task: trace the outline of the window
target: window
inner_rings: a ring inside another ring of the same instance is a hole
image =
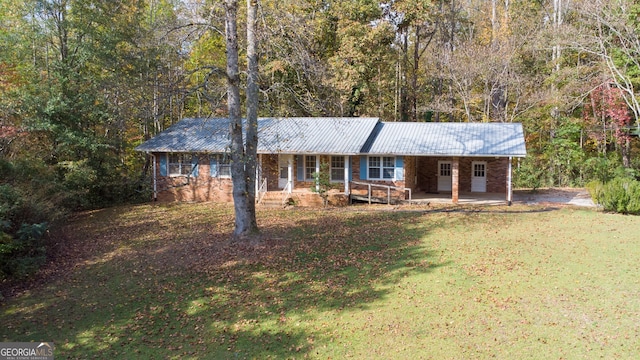
[[[230,178],[231,174],[230,157],[225,154],[213,154],[209,156],[210,162],[210,173],[211,177],[224,178]]]
[[[394,179],[395,165],[395,157],[368,157],[368,179]]]
[[[230,160],[229,156],[222,155],[218,155],[218,177],[223,177],[230,178],[231,176],[231,169]]]
[[[311,180],[311,181],[315,180],[313,175],[316,171],[316,165],[317,157],[312,155],[307,155],[304,157],[305,173],[305,179],[307,180]]]
[[[440,176],[443,177],[450,177],[451,175],[451,163],[449,162],[444,162],[440,163]]]
[[[192,156],[191,154],[173,153],[169,153],[168,156],[168,160],[169,176],[186,176],[191,175],[193,169]]]
[[[473,166],[474,177],[485,177],[485,163],[474,163]]]
[[[342,156],[331,156],[331,181],[345,181],[345,158]]]

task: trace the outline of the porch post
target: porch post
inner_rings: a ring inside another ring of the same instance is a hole
[[[158,195],[157,188],[157,167],[156,160],[157,162],[156,156],[155,154],[151,154],[153,163],[153,201],[157,201],[157,193]]]
[[[452,162],[452,167],[451,171],[452,179],[452,201],[454,204],[458,204],[459,200],[459,158],[457,157],[453,157]]]
[[[256,173],[255,190],[255,194],[258,195],[259,193],[261,181],[261,170],[262,158],[262,154],[258,154],[257,157],[258,157],[256,167]]]
[[[349,156],[344,156],[345,167],[344,174],[344,188],[345,194],[349,194],[349,176],[351,169],[350,170],[350,165]]]
[[[507,205],[511,206],[512,202],[512,157],[509,157],[508,160],[507,184]]]
[[[319,174],[320,172],[320,156],[318,155],[316,155],[316,160],[315,162],[316,166],[315,170],[316,174]],[[316,190],[318,193],[320,189],[319,182],[316,182]]]
[[[287,177],[288,175],[287,181],[288,179],[288,184],[290,184],[289,188],[292,193],[294,185],[293,180],[293,156],[289,156],[289,158],[287,161],[288,170]]]

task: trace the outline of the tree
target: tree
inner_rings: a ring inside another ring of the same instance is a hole
[[[585,104],[584,111],[585,122],[591,125],[589,130],[589,135],[596,139],[597,142],[602,144],[601,149],[606,153],[607,137],[607,132],[611,132],[615,141],[619,147],[624,167],[629,168],[631,164],[631,139],[630,130],[633,120],[630,109],[624,99],[624,91],[618,88],[610,82],[605,82],[593,90],[589,95],[589,101]]]
[[[636,93],[640,82],[640,5],[630,0],[616,0],[612,1],[594,0],[596,1],[583,2],[579,12],[582,18],[582,24],[585,30],[583,36],[570,44],[579,50],[598,56],[604,64],[617,88],[621,90],[620,94],[633,115],[636,126],[640,129],[640,101]]]
[[[255,209],[255,180],[257,137],[257,73],[258,67],[256,49],[256,43],[257,39],[255,35],[257,7],[257,0],[247,0],[248,16],[247,20],[248,46],[247,52],[249,67],[249,80],[247,92],[248,115],[247,124],[246,145],[243,139],[243,126],[240,107],[241,106],[239,86],[240,82],[238,59],[237,0],[225,0],[225,29],[227,56],[228,108],[230,124],[231,150],[231,169],[233,185],[233,193],[235,217],[235,224],[234,237],[239,238],[244,238],[257,231],[257,225]]]

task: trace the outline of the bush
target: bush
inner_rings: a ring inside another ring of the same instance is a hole
[[[39,269],[46,259],[46,247],[44,236],[47,229],[48,220],[57,220],[63,216],[63,212],[48,199],[47,187],[36,188],[30,185],[28,181],[22,183],[15,181],[16,186],[10,183],[0,184],[0,280],[8,278],[21,279],[25,278]]]
[[[513,181],[516,188],[529,188],[536,189],[546,185],[545,178],[545,171],[538,160],[534,155],[523,159],[515,169]]]
[[[26,277],[38,270],[44,263],[46,259],[46,248],[44,242],[44,235],[47,229],[47,223],[42,223],[38,224],[22,224],[16,234],[14,238],[0,230],[0,278],[4,278],[9,277],[21,279]]]
[[[640,215],[640,182],[627,176],[617,177],[606,183],[590,183],[588,187],[594,201],[602,206],[604,210],[618,213]]]

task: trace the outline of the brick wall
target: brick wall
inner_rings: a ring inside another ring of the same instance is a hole
[[[163,201],[202,201],[233,202],[231,178],[210,178],[209,159],[205,154],[200,157],[198,177],[161,177],[159,171],[159,157],[156,161],[158,200]],[[438,161],[451,161],[451,158],[441,157],[404,157],[405,171],[405,181],[365,181],[379,184],[410,188],[414,191],[437,192],[437,183]],[[506,193],[508,158],[460,158],[459,189],[460,193],[467,193],[471,191],[471,174],[473,161],[486,161],[487,193]],[[268,180],[268,191],[274,191],[278,189],[278,155],[263,155],[263,174]],[[293,175],[295,189],[310,189],[315,183],[307,181],[297,182],[297,157],[294,157]],[[351,156],[352,180],[360,182],[360,156]],[[366,186],[352,185],[353,193],[366,193]],[[374,196],[381,197],[386,197],[386,190],[379,188],[374,188]],[[317,200],[310,198],[298,199],[300,203],[312,206]],[[398,198],[407,195],[394,189],[392,196]],[[344,192],[344,185],[339,183],[336,190],[340,192]],[[329,161],[329,156],[321,156],[321,162]],[[339,199],[337,203],[343,203],[345,199]]]
[[[177,177],[161,176],[160,171],[159,156],[156,156],[157,196],[157,201],[193,201],[200,202],[204,201],[229,202],[233,201],[232,191],[233,187],[231,178],[211,178],[209,160],[206,155],[199,155],[198,176],[185,177],[181,176]]]
[[[262,176],[267,178],[267,191],[274,191],[278,190],[279,172],[278,154],[263,154],[262,157]]]
[[[471,181],[472,163],[475,161],[482,161],[486,162],[486,167],[487,185],[486,189],[488,193],[505,193],[506,191],[508,164],[508,158],[468,158],[459,158],[459,192],[464,193],[471,192]],[[416,187],[421,191],[432,193],[437,193],[437,185],[438,161],[452,161],[452,158],[442,157],[419,157],[417,160],[417,171],[418,179]]]

